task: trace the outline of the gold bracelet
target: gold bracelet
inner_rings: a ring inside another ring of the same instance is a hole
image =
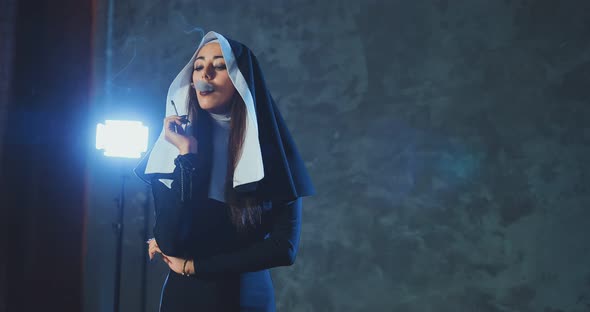
[[[186,273],[185,268],[186,270],[186,265],[188,261],[188,259],[185,259],[185,261],[183,265],[182,275],[184,276],[188,276],[189,274]]]

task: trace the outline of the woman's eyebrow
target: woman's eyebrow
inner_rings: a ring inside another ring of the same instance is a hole
[[[200,56],[195,59],[197,60],[205,60],[204,56]],[[219,55],[213,57],[214,60],[219,58],[223,58],[223,56]]]

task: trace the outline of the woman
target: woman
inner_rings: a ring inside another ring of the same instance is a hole
[[[274,291],[268,268],[293,265],[299,242],[302,203],[301,197],[316,194],[311,181],[287,127],[268,90],[256,58],[247,46],[214,32],[209,32],[203,38],[192,58],[171,84],[167,97],[166,116],[162,133],[152,149],[135,170],[138,176],[152,185],[156,214],[153,239],[148,240],[150,259],[159,252],[170,269],[161,293],[160,311],[275,311]]]

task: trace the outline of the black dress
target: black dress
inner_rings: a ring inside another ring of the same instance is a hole
[[[194,259],[196,276],[186,277],[170,271],[162,290],[160,311],[274,311],[275,306],[272,282],[268,268],[293,264],[299,244],[302,202],[301,197],[315,195],[315,190],[290,132],[268,89],[257,59],[252,51],[245,45],[215,32],[208,32],[203,38],[199,47],[215,39],[219,41],[233,85],[246,106],[245,119],[253,123],[245,128],[243,152],[250,151],[247,158],[240,156],[235,166],[243,169],[237,179],[234,171],[234,191],[239,192],[255,192],[257,197],[265,199],[262,209],[261,224],[244,234],[238,234],[230,221],[226,203],[208,198],[207,191],[209,187],[212,157],[211,117],[198,105],[192,105],[198,112],[192,128],[199,145],[199,154],[188,154],[195,162],[193,178],[188,185],[182,174],[178,175],[177,152],[165,141],[164,130],[152,148],[134,170],[139,178],[152,185],[156,211],[156,222],[153,235],[163,253],[171,256]],[[166,102],[174,103],[182,115],[188,115],[192,94],[189,83],[198,49],[170,86]],[[158,178],[173,180],[171,189],[160,182]],[[167,116],[179,113],[166,104]],[[243,159],[251,159],[254,167],[242,162]],[[170,163],[174,159],[175,165],[172,173]]]
[[[164,254],[177,257],[194,259],[196,275],[190,276],[183,276],[170,270],[162,289],[160,304],[160,312],[217,311],[275,311],[274,290],[269,268],[294,264],[299,241],[302,203],[300,198],[287,202],[265,201],[262,207],[261,224],[245,233],[238,234],[229,218],[229,208],[225,203],[202,196],[184,203],[180,201],[177,179],[172,183],[172,190],[153,178],[152,185],[156,211],[156,222],[154,228],[154,236],[160,248]],[[195,188],[199,188],[198,184],[205,183],[197,179]]]

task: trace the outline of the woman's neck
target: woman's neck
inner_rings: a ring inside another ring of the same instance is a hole
[[[231,112],[223,113],[215,113],[208,111],[212,118],[218,121],[227,121],[231,120]]]
[[[223,128],[228,129],[229,129],[230,125],[231,117],[231,112],[228,112],[224,114],[220,114],[214,113],[208,111],[209,114],[212,118],[215,123],[216,124]]]

